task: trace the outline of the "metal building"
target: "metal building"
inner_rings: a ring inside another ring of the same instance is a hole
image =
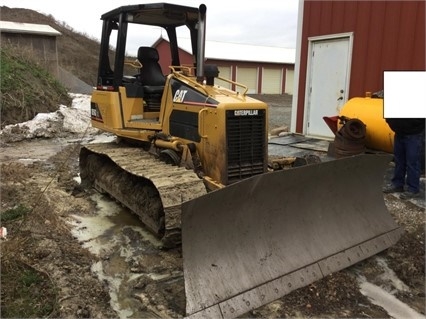
[[[31,55],[35,56],[40,63],[52,74],[57,78],[59,73],[58,68],[58,55],[56,38],[62,34],[48,25],[25,23],[6,21],[0,21],[0,29],[2,45],[9,44],[19,47],[23,50],[28,50]]]
[[[291,49],[279,47],[257,46],[253,45],[230,43],[211,41],[206,41],[206,63],[211,64],[216,64],[219,69],[219,76],[247,85],[249,94],[293,94],[294,76],[295,49]],[[171,60],[169,46],[169,42],[165,39],[161,37],[152,45],[159,51],[159,55],[163,58],[159,61],[164,74],[170,73],[169,64]],[[192,65],[191,45],[189,39],[178,38],[180,60],[182,64]],[[217,84],[230,87],[229,83],[224,82]],[[237,89],[234,84],[232,89]]]
[[[383,89],[383,71],[425,71],[425,1],[326,1],[300,0],[295,72],[295,93],[293,99],[291,131],[311,136],[332,137],[332,133],[321,117],[337,115],[340,108],[352,97],[364,97],[367,92],[375,92]],[[408,95],[416,92],[407,92]]]

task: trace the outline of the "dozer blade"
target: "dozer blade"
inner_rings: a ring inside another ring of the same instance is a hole
[[[386,208],[382,192],[382,186],[385,170],[391,158],[387,155],[368,155],[365,154],[256,176],[183,204],[182,229],[184,274],[188,317],[233,318],[279,298],[298,288],[305,286],[333,272],[346,268],[391,246],[401,237],[402,230],[394,221]]]

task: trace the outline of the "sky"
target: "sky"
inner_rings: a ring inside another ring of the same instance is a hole
[[[31,9],[47,15],[52,15],[58,22],[63,22],[76,31],[86,34],[92,38],[99,40],[102,27],[100,18],[102,14],[118,7],[127,5],[145,3],[165,2],[197,7],[203,2],[207,7],[206,40],[211,41],[217,41],[279,47],[290,48],[296,48],[296,38],[299,0],[265,0],[261,1],[245,0],[220,1],[216,0],[150,0],[146,1],[142,0],[86,1],[83,6],[81,2],[50,0],[0,0],[0,6],[7,6],[11,8],[22,8]],[[144,45],[151,45],[163,34],[160,29],[151,27],[143,38]],[[140,42],[134,46],[139,48],[141,40],[135,40]],[[136,37],[136,34],[129,34],[129,37]]]

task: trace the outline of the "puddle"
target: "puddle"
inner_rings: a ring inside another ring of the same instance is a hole
[[[365,281],[360,284],[361,292],[364,295],[369,298],[372,303],[377,305],[381,307],[386,310],[389,315],[393,318],[398,319],[418,319],[426,317],[417,312],[406,304],[402,302],[393,295],[382,288],[376,285],[366,281]]]
[[[399,279],[395,273],[387,264],[384,258],[376,257],[376,260],[378,264],[382,267],[383,271],[383,273],[379,276],[380,278],[383,282],[387,282],[393,287],[399,291],[406,292],[408,292],[410,289],[404,282]]]
[[[71,234],[81,242],[83,247],[87,248],[92,253],[99,256],[101,260],[94,263],[91,268],[92,272],[97,276],[100,281],[108,283],[111,306],[116,311],[119,318],[151,318],[157,315],[148,311],[141,311],[141,302],[134,297],[132,282],[144,275],[160,279],[165,278],[161,275],[153,274],[133,273],[129,262],[133,256],[139,255],[144,248],[140,241],[148,243],[151,249],[160,246],[160,241],[141,227],[139,218],[101,194],[96,194],[91,197],[97,204],[97,211],[92,215],[88,216],[72,215],[73,220],[69,221],[72,226]],[[131,236],[133,240],[129,239],[129,233]]]
[[[400,319],[414,319],[426,318],[426,317],[415,310],[394,296],[399,292],[409,292],[410,288],[401,280],[397,276],[393,270],[389,267],[384,258],[379,257],[375,257],[377,264],[380,267],[381,273],[374,279],[377,284],[369,282],[363,275],[358,274],[358,280],[360,283],[360,292],[369,299],[372,303],[381,307],[388,313],[391,318]]]

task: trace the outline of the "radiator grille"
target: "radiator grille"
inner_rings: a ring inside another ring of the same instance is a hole
[[[227,147],[228,153],[227,164],[228,184],[259,174],[263,173],[266,166],[266,162],[265,158],[266,154],[266,139],[265,110],[257,110],[254,115],[236,116],[234,110],[228,110],[226,114],[227,118],[226,128],[227,132]]]

